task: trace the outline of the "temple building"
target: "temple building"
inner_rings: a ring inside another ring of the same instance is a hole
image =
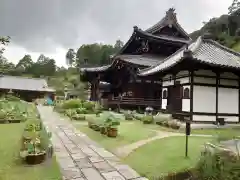
[[[111,64],[101,67],[81,68],[81,78],[91,84],[91,100],[102,100],[103,104],[109,107],[119,105],[122,107],[145,107],[150,106],[160,111],[170,113],[181,119],[187,119],[193,122],[219,122],[236,123],[240,122],[240,54],[219,44],[211,39],[211,34],[206,34],[193,41],[180,25],[177,20],[176,14],[172,8],[166,12],[165,17],[155,25],[144,31],[135,26],[132,36],[120,51],[114,56]],[[105,82],[109,83],[108,90],[105,92],[100,82]]]

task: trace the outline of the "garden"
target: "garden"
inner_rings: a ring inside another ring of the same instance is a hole
[[[176,136],[171,136],[154,140],[147,143],[135,149],[127,156],[121,157],[122,161],[128,164],[143,176],[147,177],[150,179],[162,177],[173,177],[180,176],[180,180],[193,174],[201,180],[203,175],[207,177],[206,173],[206,169],[202,172],[203,167],[209,166],[213,173],[216,173],[217,169],[212,169],[211,162],[215,164],[216,158],[215,153],[210,155],[208,153],[202,154],[202,153],[207,142],[218,144],[220,140],[224,140],[231,139],[240,135],[239,129],[220,129],[210,130],[201,129],[193,130],[191,134],[209,135],[213,136],[189,136],[189,153],[188,158],[185,158],[185,137],[181,128],[181,123],[166,116],[161,115],[142,114],[135,111],[125,111],[121,110],[119,113],[109,110],[105,110],[97,103],[75,99],[73,100],[63,101],[55,106],[55,110],[68,117],[75,126],[78,129],[110,151],[114,153],[116,149],[120,149],[126,146],[131,145],[136,142],[158,136],[158,132],[165,133],[180,133]],[[233,166],[239,166],[239,161],[234,161]],[[226,174],[231,172],[226,170]],[[203,160],[210,159],[208,162]]]
[[[42,124],[34,104],[29,103],[22,101],[15,97],[9,97],[0,98],[1,114],[1,119],[0,130],[2,135],[0,138],[1,145],[0,146],[0,179],[9,180],[17,180],[21,179],[28,180],[42,180],[61,179],[61,173],[55,158],[52,153],[52,147],[50,141],[51,133],[47,132],[45,128]]]

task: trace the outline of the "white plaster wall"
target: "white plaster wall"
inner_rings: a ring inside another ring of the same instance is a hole
[[[182,111],[189,112],[190,112],[190,99],[182,99]]]
[[[184,111],[189,112],[190,110],[190,99],[182,99],[182,111]],[[183,86],[183,92],[181,93],[184,93],[184,89],[187,88],[189,88],[190,91],[190,86]]]
[[[203,83],[212,84],[216,84],[216,78],[207,78],[199,77],[195,77],[193,78],[195,83]]]
[[[182,78],[176,79],[176,81],[180,81],[180,84],[189,83],[190,81],[189,82],[189,77],[186,77]]]
[[[193,115],[193,121],[205,121],[214,122],[216,121],[216,117],[213,115],[205,116],[207,115]],[[218,116],[218,118],[224,118],[225,120],[225,122],[238,122],[238,117],[236,116]]]
[[[239,118],[238,120],[238,116],[217,116],[220,118],[224,118],[225,120],[225,122],[238,122]]]
[[[163,81],[162,86],[169,86],[174,85],[174,80],[169,81],[171,80],[165,80],[167,81]]]
[[[193,72],[198,75],[205,75],[212,76],[216,76],[216,74],[210,70],[198,70]]]
[[[233,73],[229,72],[223,72],[225,73],[221,73],[220,76],[221,77],[227,78],[238,79],[238,76]]]
[[[180,71],[180,72],[176,74],[176,77],[185,75],[189,75],[189,72],[187,71]]]
[[[238,81],[236,80],[232,80],[220,79],[220,85],[225,85],[238,86]]]
[[[216,89],[215,87],[199,86],[194,86],[193,89],[193,112],[198,112],[215,113],[216,111]]]
[[[162,99],[162,109],[166,109],[167,105],[167,99]]]
[[[216,120],[216,116],[212,115],[213,116],[199,115],[193,115],[193,121],[204,121],[215,122]]]
[[[218,112],[221,113],[238,113],[238,89],[224,88],[219,88],[218,91]]]

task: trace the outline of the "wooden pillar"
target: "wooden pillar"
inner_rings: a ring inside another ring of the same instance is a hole
[[[190,121],[193,121],[193,89],[194,85],[193,87],[194,81],[194,71],[193,70],[189,72],[190,74]]]
[[[239,75],[238,84],[238,96],[239,94],[238,101],[238,110],[239,124],[240,122],[240,77]]]
[[[95,97],[95,86],[94,82],[91,82],[91,90],[90,94],[91,92],[90,96],[90,100],[93,101],[94,101]]]
[[[218,119],[218,99],[219,85],[220,74],[217,72],[216,73],[216,123]]]

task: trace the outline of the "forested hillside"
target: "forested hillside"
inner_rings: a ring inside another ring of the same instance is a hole
[[[44,78],[48,80],[49,85],[56,89],[58,95],[63,95],[64,89],[66,85],[68,89],[74,89],[76,93],[78,91],[80,96],[84,95],[84,87],[86,87],[86,84],[81,83],[79,79],[79,69],[87,60],[90,65],[101,65],[110,63],[110,56],[114,54],[123,46],[123,41],[117,40],[115,45],[101,44],[85,44],[79,47],[75,53],[75,49],[69,49],[66,53],[66,63],[68,64],[68,68],[62,67],[58,67],[56,64],[57,60],[47,57],[43,54],[40,55],[37,60],[32,59],[31,55],[26,55],[19,60],[17,64],[14,64],[9,60],[5,58],[3,53],[4,49],[0,49],[0,73],[5,75],[24,76],[32,77],[37,78]],[[11,41],[10,37],[0,37],[0,44],[5,46]]]
[[[206,32],[207,32],[211,33],[213,37],[212,38],[222,44],[228,47],[240,52],[240,1],[238,0],[233,0],[233,2],[230,7],[229,5],[229,10],[228,14],[224,15],[221,16],[217,18],[213,18],[208,22],[204,22],[204,26],[201,29],[191,33],[191,37],[194,39],[201,35],[202,35]]]

